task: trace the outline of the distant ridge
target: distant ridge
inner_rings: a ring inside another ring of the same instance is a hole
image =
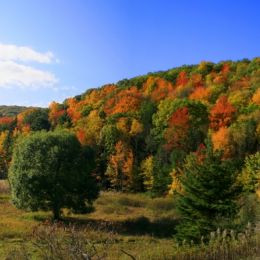
[[[20,106],[15,106],[17,105],[10,106],[4,105],[0,105],[0,116],[6,116],[10,117],[15,116],[29,108],[30,107]]]

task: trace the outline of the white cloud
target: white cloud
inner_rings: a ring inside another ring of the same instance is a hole
[[[50,51],[48,51],[44,53],[38,52],[31,48],[26,46],[19,46],[8,44],[1,44],[0,42],[0,61],[13,61],[28,62],[35,61],[33,62],[43,63],[47,63],[58,62],[58,59],[55,58],[53,53]]]
[[[48,51],[44,53],[39,52],[29,47],[25,46],[19,46],[11,44],[4,44],[0,43],[0,87],[9,88],[14,89],[12,88],[36,89],[44,87],[57,88],[57,84],[58,80],[54,74],[48,71],[36,68],[32,64],[32,62],[43,64],[49,64],[58,61],[52,52]]]
[[[29,66],[17,63],[13,61],[0,61],[0,87],[6,87],[11,88],[15,87],[28,88],[49,87],[53,87],[58,81],[55,75],[47,71],[40,70]]]

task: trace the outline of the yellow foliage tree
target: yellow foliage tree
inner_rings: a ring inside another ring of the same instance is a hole
[[[143,124],[138,121],[139,120],[133,119],[132,122],[130,131],[130,135],[134,136],[139,134],[143,132]]]
[[[93,146],[98,143],[100,135],[100,132],[103,126],[103,122],[99,115],[98,111],[96,110],[92,110],[89,115],[85,118],[80,119],[77,123],[75,128],[76,130],[76,134],[81,144]]]
[[[225,158],[229,158],[232,154],[232,150],[231,146],[229,129],[225,127],[221,127],[218,131],[212,133],[212,137],[211,135],[212,140],[213,148],[215,151],[218,150],[222,150],[223,152],[223,157]]]
[[[143,178],[143,183],[146,190],[151,190],[153,186],[154,182],[153,172],[154,168],[154,160],[153,156],[149,156],[141,162],[140,171],[141,171],[141,175]]]
[[[174,195],[177,191],[177,193],[181,193],[182,191],[181,183],[179,178],[180,176],[180,172],[179,172],[175,169],[173,169],[170,174],[170,175],[172,178],[172,182],[169,186],[169,189],[168,194],[170,195]]]

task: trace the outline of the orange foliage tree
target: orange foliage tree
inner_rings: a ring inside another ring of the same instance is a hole
[[[73,123],[75,123],[80,119],[81,115],[80,111],[78,111],[77,103],[78,103],[75,98],[69,98],[66,102],[67,106],[68,104],[67,112]]]
[[[193,100],[202,100],[207,101],[210,92],[209,89],[202,86],[198,86],[200,87],[196,87],[194,91],[190,94],[189,98]]]
[[[149,96],[153,101],[157,102],[165,98],[170,96],[173,93],[174,87],[172,83],[162,78],[158,77],[154,77],[150,76],[144,84],[143,87],[143,91],[145,96]]]
[[[257,90],[254,94],[252,98],[252,102],[257,105],[260,105],[260,88],[258,89]]]
[[[14,120],[14,118],[12,117],[1,117],[0,119],[0,123],[1,125],[6,124],[7,125],[13,122]]]
[[[110,85],[105,85],[105,86],[99,89],[95,89],[91,91],[88,95],[85,96],[84,100],[84,104],[87,105],[99,106],[99,105],[102,101],[104,99],[114,91],[116,90],[116,86],[112,84],[108,84]]]
[[[209,120],[210,118],[210,127],[215,130],[217,130],[222,127],[226,127],[230,125],[234,116],[234,114],[236,111],[232,104],[229,103],[228,100],[227,96],[221,96],[211,110],[210,113]]]
[[[193,88],[197,88],[203,86],[202,77],[202,75],[197,73],[195,75],[194,73],[191,77],[191,79],[192,85],[195,87]]]
[[[138,110],[141,104],[142,100],[142,96],[141,94],[136,87],[131,87],[131,88],[124,90],[122,90],[118,93],[109,99],[108,99],[104,105],[104,110],[107,115],[111,115],[119,113],[123,113],[134,112]]]
[[[214,132],[213,132],[211,137],[214,151],[220,150],[218,151],[223,151],[223,158],[227,159],[228,157],[229,159],[232,154],[232,149],[230,140],[230,136],[229,129],[226,127],[220,127],[218,131]]]
[[[49,120],[51,124],[51,125],[56,126],[58,124],[59,118],[60,118],[66,113],[65,109],[61,108],[61,105],[55,102],[52,102],[49,106]]]
[[[112,187],[116,189],[117,190],[126,190],[130,188],[132,184],[133,180],[133,166],[134,158],[132,150],[130,149],[126,143],[121,140],[117,142],[115,146],[115,150],[114,154],[110,156],[108,167],[106,173],[110,181]]]

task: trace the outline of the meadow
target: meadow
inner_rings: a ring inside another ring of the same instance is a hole
[[[63,213],[64,217],[62,222],[52,223],[50,212],[27,212],[16,209],[10,202],[10,191],[6,181],[0,181],[0,259],[256,259],[260,252],[260,236],[252,233],[253,228],[249,226],[245,232],[237,235],[231,232],[219,230],[213,235],[212,240],[208,246],[202,241],[200,245],[191,245],[184,242],[179,246],[174,239],[175,227],[179,220],[175,207],[174,198],[152,198],[144,194],[132,194],[109,192],[102,192],[100,196],[94,203],[94,211],[84,215],[77,215],[65,210]]]

